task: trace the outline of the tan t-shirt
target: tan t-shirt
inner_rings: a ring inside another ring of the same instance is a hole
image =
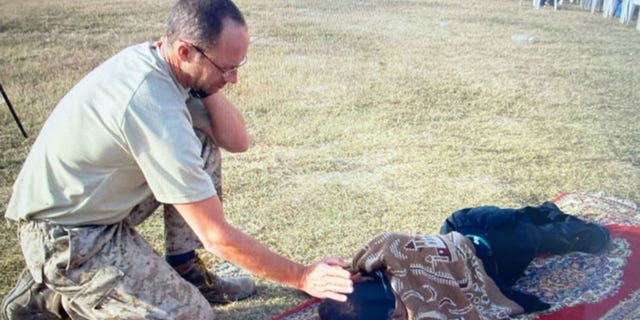
[[[16,180],[5,217],[14,220],[44,219],[66,225],[107,224],[122,221],[134,206],[152,194],[162,203],[184,203],[202,200],[216,194],[210,178],[203,169],[203,160],[200,156],[201,146],[193,130],[193,121],[187,107],[188,91],[176,82],[157,48],[148,42],[127,48],[108,60],[88,74],[60,101],[43,126]],[[192,105],[202,108],[201,102]]]

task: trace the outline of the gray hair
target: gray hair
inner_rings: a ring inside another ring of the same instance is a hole
[[[219,37],[222,30],[224,20],[228,18],[241,25],[246,25],[245,19],[240,11],[232,1],[228,0],[179,0],[173,8],[169,16],[166,36],[169,42],[173,43],[178,40],[183,39],[190,39],[196,45],[203,48],[210,48],[214,47]]]

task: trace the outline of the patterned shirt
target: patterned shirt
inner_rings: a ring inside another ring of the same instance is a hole
[[[481,262],[475,255],[474,247],[466,237],[456,231],[445,235],[412,235],[400,233],[385,233],[372,240],[355,255],[353,261],[353,269],[367,272],[382,269],[390,282],[396,298],[396,307],[391,319],[507,319],[511,316],[522,313],[523,309],[517,304],[504,296],[484,270]]]

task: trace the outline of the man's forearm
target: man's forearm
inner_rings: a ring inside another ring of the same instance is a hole
[[[222,148],[231,152],[243,152],[248,149],[250,140],[245,124],[243,116],[237,108],[220,92],[210,95],[202,100],[208,110],[212,129],[212,134],[217,145]]]
[[[214,245],[209,247],[205,247],[205,249],[255,274],[287,285],[299,289],[303,289],[302,281],[304,276],[305,266],[287,259],[275,253],[250,236],[234,227],[229,225],[225,232],[225,235],[216,235],[217,239],[226,238],[229,242],[219,241]]]
[[[222,206],[217,196],[213,196],[205,200],[183,204],[173,204],[178,211],[199,238],[206,249],[222,258],[230,261],[247,270],[259,275],[302,290],[317,298],[329,298],[341,301],[346,301],[346,294],[353,290],[349,272],[343,269],[347,264],[337,258],[330,257],[308,266],[301,265],[273,252],[253,238],[228,223],[224,217]]]
[[[224,217],[221,204],[216,196],[196,203],[186,204],[175,204],[176,208],[198,236],[206,250],[247,270],[257,275],[301,289],[301,282],[304,276],[305,266],[289,260],[273,252],[253,238],[228,223]]]

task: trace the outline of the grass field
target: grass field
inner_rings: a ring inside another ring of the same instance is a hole
[[[566,2],[560,11],[533,9],[529,1],[383,0],[237,0],[249,23],[252,40],[248,64],[240,70],[240,83],[225,90],[244,114],[253,142],[246,154],[224,154],[225,209],[229,220],[279,253],[306,264],[330,254],[348,258],[361,245],[381,231],[436,233],[445,217],[460,208],[483,205],[510,207],[537,205],[564,191],[591,191],[640,201],[640,33],[632,26],[581,10],[579,5]],[[0,80],[31,137],[23,139],[5,105],[0,105],[0,210],[4,213],[15,177],[44,120],[60,98],[87,72],[123,47],[160,36],[172,1],[4,0],[0,3]],[[301,293],[258,278],[259,292],[254,299],[216,308],[220,319],[267,319],[307,299]],[[9,291],[23,265],[13,225],[1,224],[0,297]],[[162,248],[160,220],[153,218],[141,230],[153,245]],[[535,37],[532,42],[516,43],[511,38],[521,33]],[[207,261],[220,262],[207,254]]]

